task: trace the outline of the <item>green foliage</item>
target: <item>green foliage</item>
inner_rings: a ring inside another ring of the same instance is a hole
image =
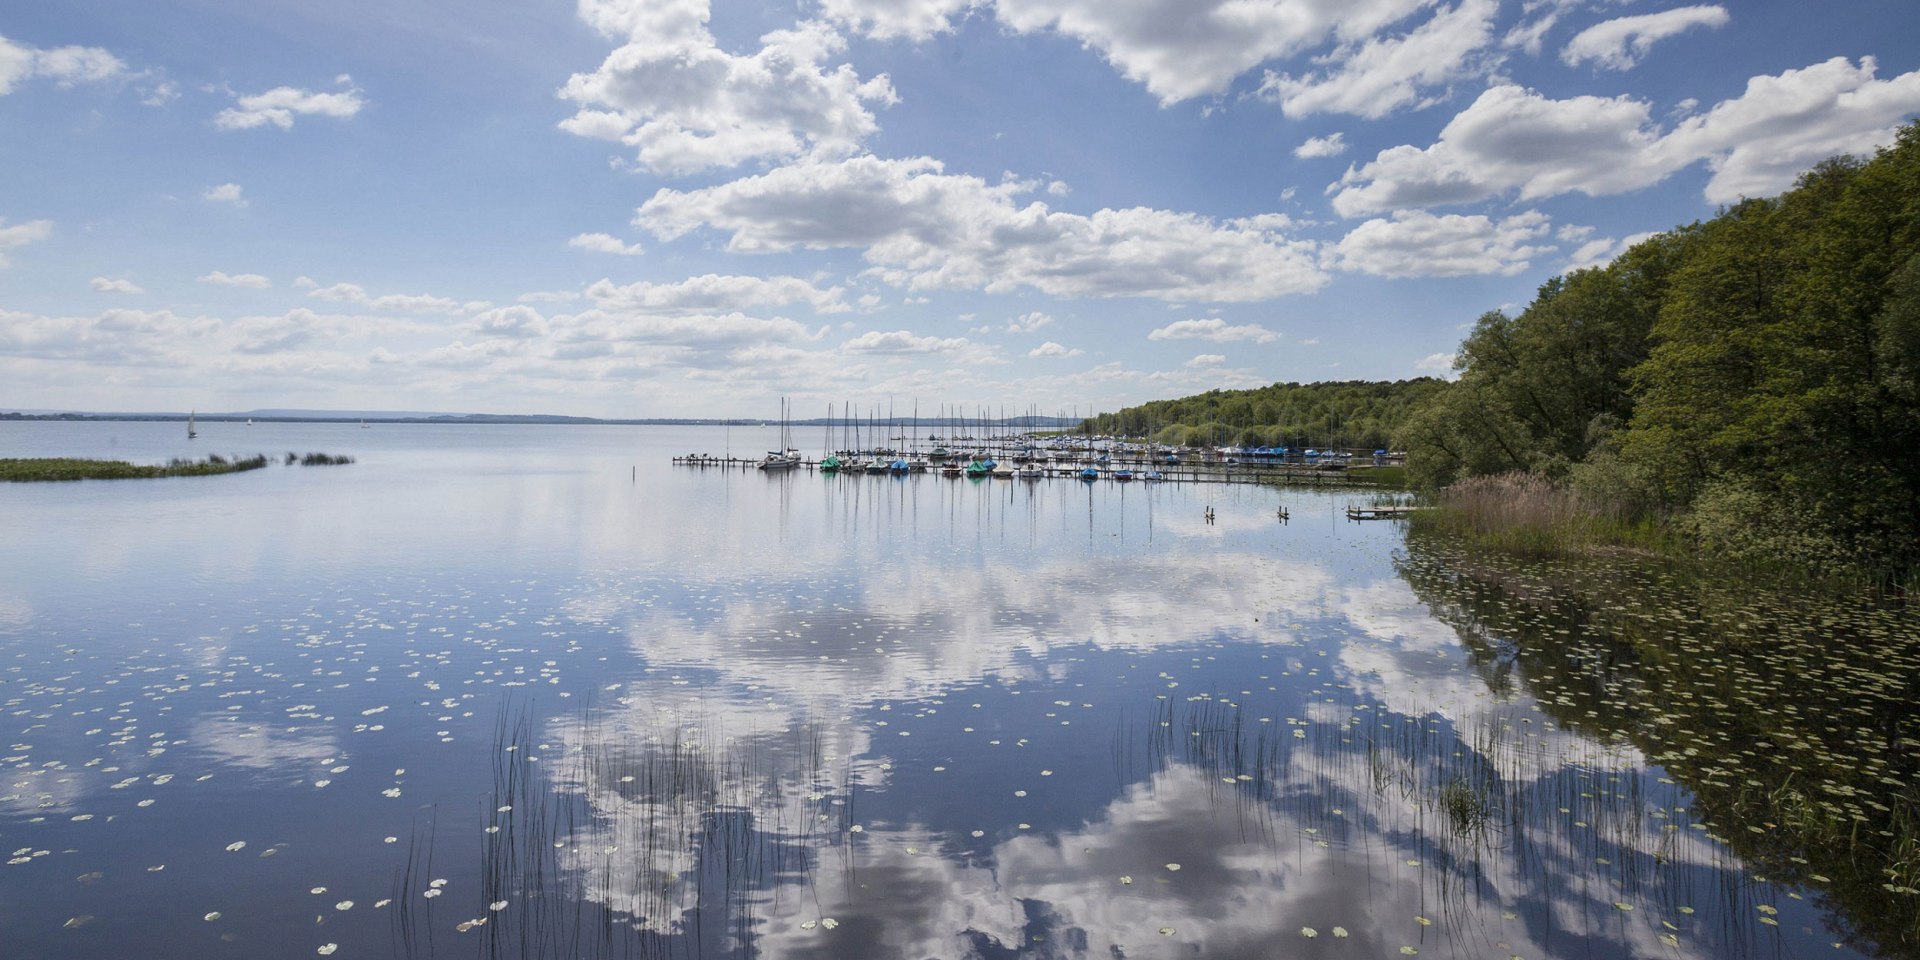
[[[1587,508],[1626,524],[1664,518],[1707,553],[1751,567],[1836,566],[1848,576],[1900,581],[1920,570],[1920,324],[1920,123],[1912,123],[1869,162],[1837,157],[1813,168],[1779,198],[1744,200],[1711,219],[1639,243],[1609,265],[1553,279],[1519,315],[1482,315],[1458,353],[1459,381],[1404,422],[1398,437],[1415,484],[1434,489],[1466,478],[1519,471],[1570,485]]]
[[[1397,439],[1408,452],[1416,483],[1437,488],[1461,477],[1518,470],[1561,476],[1593,446],[1596,426],[1622,423],[1634,408],[1627,375],[1648,353],[1648,337],[1671,275],[1695,238],[1695,228],[1684,228],[1640,243],[1605,268],[1579,270],[1544,284],[1528,308],[1512,318],[1496,310],[1482,315],[1456,355],[1460,379],[1445,396],[1410,419]]]
[[[1407,418],[1445,390],[1445,383],[1433,377],[1391,382],[1325,382],[1309,384],[1281,383],[1249,390],[1216,390],[1176,400],[1156,401],[1092,418],[1091,428],[1102,433],[1137,437],[1151,436],[1155,441],[1175,445],[1327,446],[1369,449],[1386,448]]]

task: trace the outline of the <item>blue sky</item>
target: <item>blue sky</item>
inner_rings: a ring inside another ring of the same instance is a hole
[[[1099,408],[1219,387],[1444,373],[1464,327],[1485,310],[1521,306],[1547,277],[1607,260],[1635,237],[1704,217],[1741,196],[1772,195],[1825,155],[1869,152],[1920,110],[1920,6],[1904,0],[1690,4],[1572,0],[812,0],[774,4],[663,0],[503,0],[402,4],[371,0],[89,0],[0,10],[0,408],[234,410],[279,407],[562,413],[599,416],[771,415],[784,394],[806,415],[834,403]]]

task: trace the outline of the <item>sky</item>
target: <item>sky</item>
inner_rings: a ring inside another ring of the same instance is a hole
[[[1707,217],[1739,198],[1777,194],[1823,157],[1871,153],[1920,112],[1920,8],[1909,0],[1684,4],[1646,0],[574,0],[74,0],[0,6],[0,410],[368,409],[632,417],[725,416],[825,415],[828,406],[1075,412],[1270,382],[1446,376],[1461,336],[1484,311],[1520,309],[1551,276],[1605,263],[1637,238]]]

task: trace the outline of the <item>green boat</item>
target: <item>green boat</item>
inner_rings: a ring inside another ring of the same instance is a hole
[[[829,455],[818,464],[820,472],[837,472],[843,465],[842,461],[836,456]]]

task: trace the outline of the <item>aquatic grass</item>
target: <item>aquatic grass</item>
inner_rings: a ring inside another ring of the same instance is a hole
[[[1895,954],[1920,947],[1920,740],[1911,705],[1920,696],[1920,629],[1904,606],[1804,591],[1756,589],[1751,582],[1672,571],[1654,574],[1641,565],[1600,556],[1524,563],[1508,554],[1467,548],[1462,539],[1414,531],[1401,572],[1425,603],[1457,631],[1482,673],[1517,677],[1556,725],[1597,737],[1629,740],[1693,795],[1694,821],[1762,876],[1821,889],[1840,905],[1854,936]]]
[[[860,827],[853,823],[852,779],[836,780],[828,768],[820,729],[806,723],[773,740],[750,732],[728,737],[718,726],[675,717],[643,730],[608,723],[588,705],[578,717],[536,721],[530,708],[504,705],[494,727],[492,791],[478,804],[478,888],[458,902],[469,903],[454,933],[478,938],[478,953],[491,958],[696,956],[713,945],[712,917],[726,918],[721,941],[746,944],[759,935],[762,908],[780,903],[782,882],[809,873],[811,859],[837,847],[844,852]],[[422,913],[407,918],[408,932],[395,940],[406,956],[434,956],[433,900]],[[419,874],[411,857],[395,888],[420,899]],[[808,921],[831,930],[838,921]]]
[[[62,458],[0,459],[0,481],[21,482],[133,479],[216,475],[260,469],[269,463],[264,455],[230,459],[214,454],[202,460],[171,459],[165,465],[138,465],[126,461]]]
[[[76,458],[46,458],[0,459],[0,482],[60,482],[86,480],[142,479],[218,475],[262,469],[272,461],[264,454],[230,458],[215,453],[201,460],[175,458],[162,465],[141,465],[126,461]],[[355,462],[351,456],[310,453],[298,458],[291,452],[286,455],[286,465],[298,464],[309,466],[348,464]]]

